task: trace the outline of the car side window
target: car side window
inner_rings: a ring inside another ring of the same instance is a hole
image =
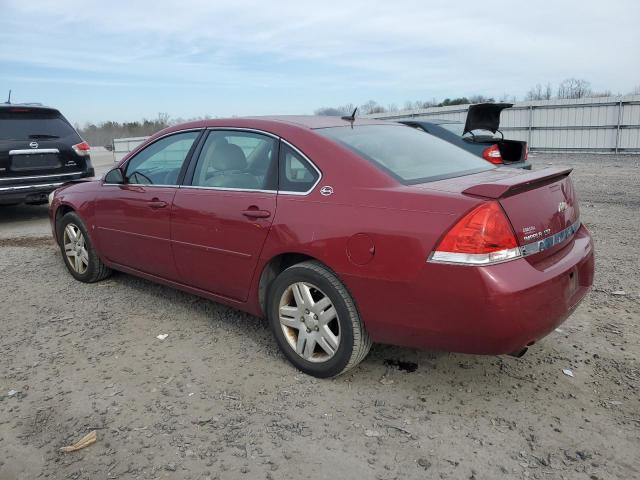
[[[190,185],[204,187],[240,189],[245,190],[275,190],[277,181],[277,141],[273,138],[259,133],[225,130],[216,131],[212,130],[209,134],[202,149],[195,167],[193,179]]]
[[[306,192],[312,188],[319,178],[319,174],[316,169],[311,166],[307,160],[290,146],[283,143],[281,147],[279,177],[279,190],[293,192]]]
[[[183,164],[194,142],[200,133],[199,130],[174,134],[159,140],[145,148],[128,161],[125,173],[128,183],[133,184],[168,185],[177,185],[178,177]]]

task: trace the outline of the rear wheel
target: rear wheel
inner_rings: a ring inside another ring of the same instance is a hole
[[[279,346],[290,362],[305,373],[322,378],[336,376],[352,368],[363,360],[371,346],[371,341],[359,316],[353,300],[345,287],[336,276],[319,262],[309,261],[289,267],[276,278],[269,291],[269,309],[268,313],[270,325]]]
[[[77,214],[73,212],[68,212],[60,221],[57,228],[58,234],[58,243],[66,266],[74,278],[83,282],[90,283],[96,282],[108,277],[111,273],[111,269],[104,265],[98,256],[87,233],[85,225]]]

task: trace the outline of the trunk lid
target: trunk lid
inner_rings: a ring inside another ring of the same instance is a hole
[[[469,106],[464,128],[463,135],[474,130],[487,130],[495,133],[499,129],[500,117],[502,110],[512,107],[514,104],[506,103],[483,103]]]
[[[540,259],[545,258],[564,246],[572,237],[579,225],[579,209],[577,196],[570,175],[572,168],[549,168],[531,172],[513,169],[500,168],[493,171],[425,184],[423,188],[454,192],[499,202],[513,227],[519,245],[524,248],[524,255],[534,255]]]

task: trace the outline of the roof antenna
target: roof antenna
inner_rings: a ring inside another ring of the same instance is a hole
[[[358,109],[358,107],[356,107],[350,116],[342,116],[341,119],[344,120],[349,121],[353,123],[355,120],[355,116]]]
[[[7,104],[11,104],[11,92],[12,92],[10,88],[7,101],[5,103]]]

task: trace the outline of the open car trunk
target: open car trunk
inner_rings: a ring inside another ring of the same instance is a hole
[[[508,163],[520,162],[525,160],[526,146],[526,142],[522,141],[510,140],[498,140],[496,142],[500,151],[503,160],[505,164]]]

